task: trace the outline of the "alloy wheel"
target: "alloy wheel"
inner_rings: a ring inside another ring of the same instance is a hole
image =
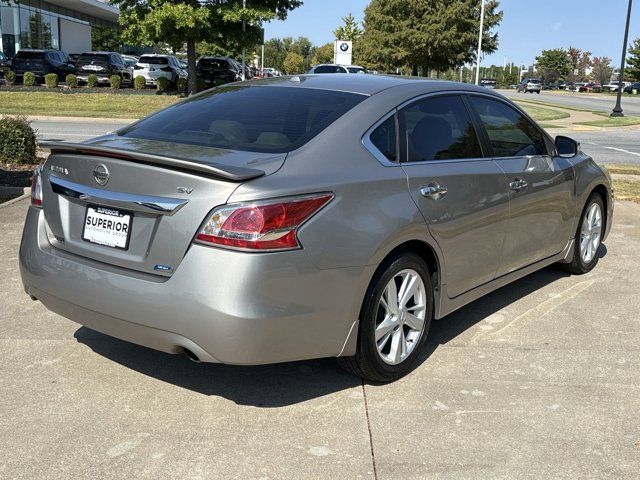
[[[595,256],[599,247],[601,239],[602,223],[602,212],[599,204],[593,203],[585,213],[582,225],[580,239],[580,251],[582,260],[585,264],[589,264]]]

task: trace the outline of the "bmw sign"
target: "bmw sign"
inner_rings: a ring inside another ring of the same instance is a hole
[[[334,44],[334,63],[347,66],[352,64],[352,42],[345,40],[337,40]]]

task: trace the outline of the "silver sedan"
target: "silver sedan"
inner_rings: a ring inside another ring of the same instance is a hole
[[[54,143],[42,169],[36,172],[20,252],[21,275],[26,292],[54,312],[106,334],[167,352],[185,354],[195,361],[249,365],[334,356],[350,371],[374,382],[395,380],[414,367],[433,318],[440,318],[487,293],[555,262],[576,275],[591,271],[599,260],[599,247],[611,228],[614,203],[610,179],[569,137],[552,138],[519,108],[496,92],[463,84],[382,76],[323,74],[244,82],[206,91],[109,135],[78,144]]]

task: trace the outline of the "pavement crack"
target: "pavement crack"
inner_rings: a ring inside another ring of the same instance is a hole
[[[372,464],[374,480],[378,479],[376,462],[373,444],[371,425],[370,421],[368,405],[364,379],[362,381],[362,389],[364,401],[364,406],[368,433],[370,449]]]

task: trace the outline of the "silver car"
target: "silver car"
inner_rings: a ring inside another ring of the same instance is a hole
[[[176,57],[171,55],[151,54],[142,55],[134,67],[134,77],[141,76],[145,78],[146,84],[151,85],[156,85],[159,78],[162,77],[166,78],[171,87],[176,87],[180,78],[187,79],[187,72],[182,66]]]
[[[103,333],[163,351],[184,354],[197,361],[247,365],[336,356],[349,371],[373,381],[390,381],[408,372],[416,363],[431,322],[496,289],[555,262],[577,275],[592,270],[599,260],[599,246],[610,230],[614,205],[610,178],[569,137],[552,138],[513,103],[493,91],[463,84],[382,76],[335,74],[273,78],[230,85],[203,92],[114,133],[78,144],[50,143],[51,154],[35,177],[20,250],[21,273],[25,291],[52,311]]]

